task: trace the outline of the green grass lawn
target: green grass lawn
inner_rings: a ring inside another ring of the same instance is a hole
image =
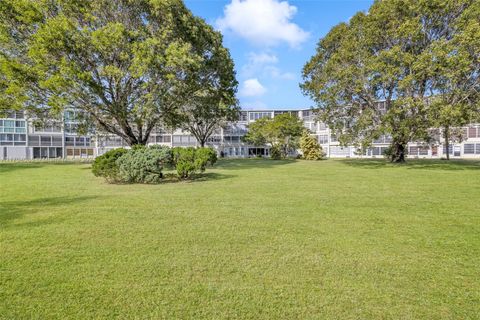
[[[0,164],[0,317],[4,319],[183,318],[280,319],[480,319],[480,162],[411,161],[408,165],[394,166],[379,160],[331,160],[319,162],[255,160],[222,161],[203,178],[193,182],[167,183],[159,185],[110,185],[92,175],[88,164]]]

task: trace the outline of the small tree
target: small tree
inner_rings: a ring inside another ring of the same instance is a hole
[[[317,140],[311,136],[307,130],[305,130],[300,140],[300,148],[303,154],[303,159],[308,160],[320,160],[324,157],[324,153],[321,146],[319,144]]]
[[[249,125],[249,131],[244,137],[244,141],[251,144],[259,146],[260,145],[270,144],[275,153],[275,148],[279,150],[281,159],[287,157],[290,151],[295,150],[298,146],[298,141],[304,129],[302,121],[295,116],[290,114],[283,114],[272,118],[262,118]]]

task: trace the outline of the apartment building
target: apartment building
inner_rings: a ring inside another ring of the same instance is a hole
[[[75,110],[67,110],[62,118],[39,122],[28,118],[24,112],[20,111],[10,113],[6,118],[0,119],[0,160],[18,160],[52,158],[93,158],[113,148],[128,146],[120,137],[112,135],[103,135],[93,132],[87,135],[78,134],[78,128],[81,123]],[[388,136],[384,136],[374,141],[371,147],[363,154],[359,154],[356,148],[352,146],[343,147],[325,124],[317,121],[312,110],[243,110],[238,121],[217,130],[210,138],[207,144],[215,148],[220,155],[226,157],[244,157],[269,156],[270,146],[253,146],[245,143],[241,140],[248,130],[248,124],[265,117],[271,118],[283,113],[290,113],[302,119],[305,127],[311,131],[325,151],[328,157],[337,158],[364,158],[381,157],[391,141]],[[464,128],[466,138],[464,142],[451,144],[448,151],[443,145],[427,146],[421,143],[410,143],[408,147],[408,158],[438,158],[445,157],[446,153],[450,153],[451,158],[480,158],[480,124],[473,124]],[[195,138],[187,132],[179,130],[169,130],[159,127],[150,135],[149,144],[159,144],[173,147],[182,146],[198,146]]]

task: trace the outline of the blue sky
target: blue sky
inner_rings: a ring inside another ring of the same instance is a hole
[[[229,48],[235,63],[239,85],[238,97],[243,108],[252,109],[275,109],[306,108],[313,106],[313,102],[303,96],[299,88],[302,67],[315,52],[316,44],[332,27],[341,22],[348,21],[356,12],[368,10],[374,0],[209,0],[185,0],[186,4],[194,14],[202,17],[210,24],[223,33],[225,46]]]

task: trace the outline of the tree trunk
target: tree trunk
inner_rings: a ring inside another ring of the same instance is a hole
[[[406,149],[406,145],[400,142],[395,142],[392,147],[393,148],[391,158],[391,162],[394,163],[405,163]]]
[[[202,139],[203,140],[199,140],[200,146],[202,148],[206,147],[205,146],[206,141]]]
[[[449,142],[450,136],[450,130],[449,126],[446,126],[444,129],[444,135],[446,151],[446,159],[449,160],[450,160],[449,148],[450,144]]]

